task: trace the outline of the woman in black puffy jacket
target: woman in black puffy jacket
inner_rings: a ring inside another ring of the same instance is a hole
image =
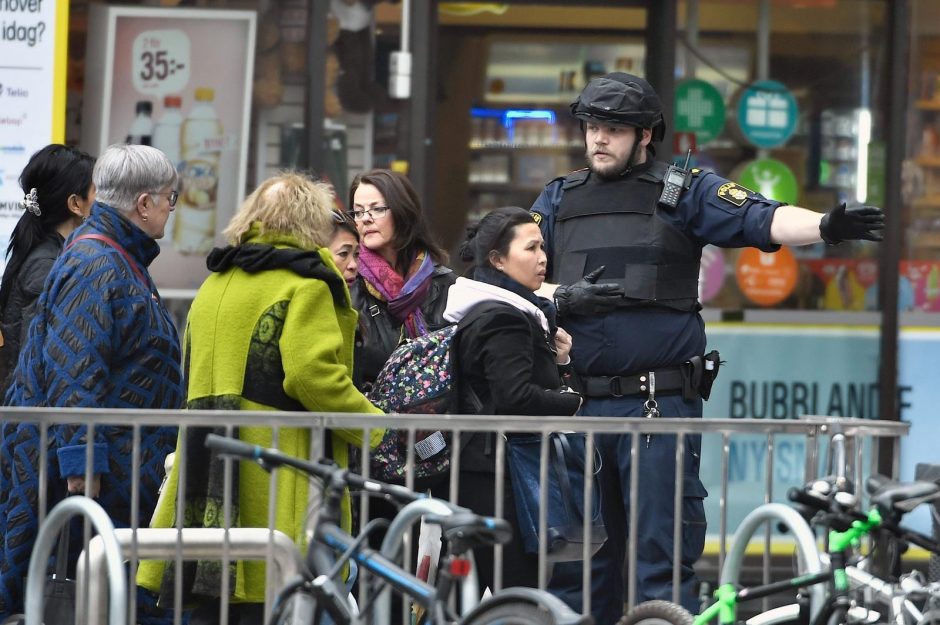
[[[460,331],[458,343],[458,366],[463,380],[473,391],[462,396],[464,412],[482,414],[528,415],[574,415],[580,407],[582,397],[564,384],[572,338],[556,325],[554,306],[549,300],[534,295],[546,276],[546,256],[540,229],[528,211],[514,206],[493,210],[471,230],[461,249],[461,258],[472,263],[472,279],[459,278],[449,290],[444,318],[454,323],[472,315]],[[495,446],[492,434],[478,433],[462,441],[458,502],[480,514],[494,514],[494,490]],[[522,550],[511,487],[507,473],[504,495],[504,514],[513,526],[516,538],[503,549],[503,586],[535,586],[537,582],[537,557]],[[482,587],[492,587],[492,550],[480,549],[475,552]]]

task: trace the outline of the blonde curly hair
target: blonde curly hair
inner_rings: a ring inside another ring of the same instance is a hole
[[[223,233],[230,245],[239,245],[254,224],[259,224],[262,234],[278,234],[295,236],[305,248],[328,247],[333,231],[333,220],[331,212],[334,204],[333,188],[326,183],[318,182],[299,172],[283,172],[266,180],[247,197]]]

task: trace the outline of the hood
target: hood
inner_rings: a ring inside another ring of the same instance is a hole
[[[446,306],[443,316],[445,320],[457,324],[477,304],[488,301],[503,302],[537,319],[545,332],[549,331],[548,322],[543,312],[535,305],[511,291],[486,283],[461,277],[457,279],[455,283],[449,287]]]

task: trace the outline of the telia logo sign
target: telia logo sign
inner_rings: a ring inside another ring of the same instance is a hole
[[[737,120],[742,132],[748,141],[759,147],[767,148],[779,146],[787,141],[795,130],[798,118],[798,111],[796,100],[782,83],[767,80],[754,83],[745,89],[738,103]]]

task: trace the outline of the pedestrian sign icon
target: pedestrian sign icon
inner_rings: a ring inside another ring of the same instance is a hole
[[[705,80],[690,79],[682,81],[676,85],[675,104],[675,123],[677,132],[694,132],[696,136],[696,144],[701,145],[717,137],[723,129],[725,118],[725,106],[721,95],[717,89]]]
[[[760,193],[764,197],[787,204],[797,204],[799,189],[797,180],[791,169],[783,162],[773,159],[757,159],[746,164],[735,178],[741,184]]]
[[[793,135],[798,119],[798,108],[794,97],[782,83],[768,80],[754,83],[747,87],[742,94],[738,103],[737,118],[742,132],[751,143],[757,146],[766,148],[778,146],[784,143]]]

